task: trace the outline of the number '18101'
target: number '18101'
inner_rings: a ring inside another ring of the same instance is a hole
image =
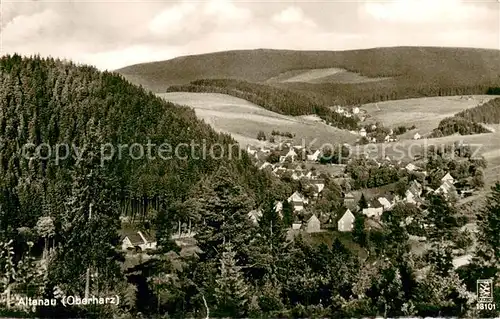
[[[496,310],[496,304],[494,303],[478,303],[477,305],[477,309],[480,310]]]

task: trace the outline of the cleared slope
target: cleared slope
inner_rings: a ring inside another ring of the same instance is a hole
[[[272,84],[273,83],[291,83],[295,82],[318,83],[341,83],[345,84],[352,83],[362,83],[386,80],[391,79],[390,77],[372,78],[360,75],[360,74],[352,72],[339,68],[324,68],[322,69],[298,70],[285,72],[275,77],[269,79],[265,82]]]
[[[337,129],[319,122],[316,118],[308,116],[296,117],[282,115],[265,109],[248,101],[227,95],[212,93],[190,93],[181,92],[157,94],[166,100],[178,104],[193,107],[197,116],[209,124],[218,131],[231,134],[237,141],[244,145],[249,144],[259,144],[256,138],[258,131],[263,131],[268,137],[273,130],[295,134],[295,141],[300,144],[303,138],[307,144],[314,139],[318,139],[314,146],[318,146],[322,143],[350,143],[356,140],[356,136],[345,131]]]
[[[411,139],[416,132],[423,136],[429,133],[438,126],[439,122],[445,118],[453,116],[457,113],[467,109],[473,108],[478,105],[487,102],[497,96],[475,95],[473,96],[458,96],[436,97],[407,99],[366,104],[360,108],[366,110],[368,117],[366,122],[381,122],[385,126],[393,128],[399,126],[403,126],[410,127],[415,124],[416,129],[403,134],[401,138]]]

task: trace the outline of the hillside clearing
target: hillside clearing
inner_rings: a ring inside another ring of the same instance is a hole
[[[340,68],[324,68],[320,69],[312,69],[296,70],[284,72],[275,77],[270,78],[265,82],[270,83],[291,83],[295,82],[316,83],[361,83],[379,81],[389,79],[391,77],[381,78],[372,78]]]
[[[461,96],[432,97],[408,99],[366,104],[360,107],[366,111],[368,116],[366,122],[380,122],[385,126],[393,128],[400,126],[410,127],[415,124],[416,129],[408,132],[400,136],[400,139],[411,139],[417,131],[422,137],[430,133],[434,128],[438,127],[439,122],[445,118],[450,117],[461,111],[475,107],[497,97],[492,95],[474,95],[469,98],[465,95],[462,99]]]
[[[194,109],[197,116],[213,127],[217,131],[231,134],[241,145],[254,144],[261,144],[256,138],[259,131],[263,131],[269,137],[273,130],[295,134],[294,142],[301,144],[303,138],[307,144],[317,138],[317,142],[313,145],[318,146],[324,143],[352,143],[356,140],[357,136],[345,131],[318,122],[317,117],[305,116],[296,117],[283,115],[265,109],[248,101],[227,95],[212,93],[195,93],[178,92],[157,94],[163,98],[177,104],[190,106]]]

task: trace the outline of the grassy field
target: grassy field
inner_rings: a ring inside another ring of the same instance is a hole
[[[275,77],[270,78],[265,82],[270,83],[290,83],[295,82],[318,83],[361,83],[385,80],[391,78],[372,78],[340,68],[324,68],[320,69],[314,69],[296,70],[284,72]]]
[[[316,117],[308,116],[293,117],[279,114],[262,108],[245,100],[222,94],[202,93],[170,93],[158,94],[163,98],[174,103],[192,107],[198,116],[219,132],[230,133],[241,145],[254,144],[261,144],[256,139],[258,132],[262,130],[268,137],[273,130],[295,134],[295,142],[300,144],[304,138],[306,145],[317,138],[316,147],[324,143],[351,143],[356,140],[357,136],[345,131],[324,124],[318,121]]]
[[[405,126],[410,127],[415,124],[416,129],[408,132],[398,137],[401,139],[411,139],[417,131],[422,137],[429,133],[438,126],[439,122],[446,117],[450,117],[463,110],[471,108],[484,103],[498,96],[482,95],[475,95],[469,100],[466,95],[462,100],[460,96],[435,97],[408,99],[366,104],[360,108],[366,110],[368,117],[366,122],[381,122],[385,126],[393,128],[399,126]]]

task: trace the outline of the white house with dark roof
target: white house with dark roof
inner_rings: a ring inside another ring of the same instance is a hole
[[[140,231],[126,231],[122,236],[122,243],[121,247],[124,251],[133,249],[137,250],[138,249],[142,251],[151,250],[155,250],[157,243],[153,236],[144,233]]]

